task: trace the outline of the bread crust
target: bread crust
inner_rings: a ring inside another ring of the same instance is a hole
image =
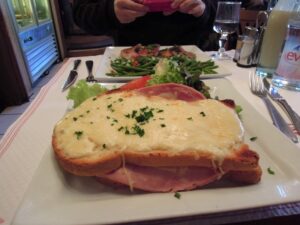
[[[244,184],[255,184],[260,182],[262,173],[262,170],[260,166],[256,166],[258,167],[249,170],[239,171],[230,171],[226,174],[226,178],[227,178],[232,181]]]
[[[127,151],[124,154],[126,162],[133,164],[142,166],[161,167],[175,167],[190,166],[209,167],[213,167],[221,169],[224,171],[235,170],[247,170],[258,167],[259,158],[258,154],[249,149],[248,145],[243,144],[239,150],[235,151],[235,154],[225,158],[222,162],[217,159],[215,159],[213,155],[206,152],[195,151],[191,151],[187,150],[176,154],[165,151],[157,150],[149,152]]]
[[[111,151],[105,154],[100,154],[97,156],[89,157],[89,156],[78,158],[71,158],[65,155],[62,149],[59,149],[56,140],[55,135],[52,138],[52,143],[56,158],[61,166],[67,171],[73,174],[81,176],[100,176],[117,169],[127,163],[141,166],[158,167],[177,167],[194,166],[214,168],[217,170],[228,171],[248,171],[258,167],[259,158],[258,154],[249,149],[248,145],[245,144],[241,146],[239,150],[235,151],[234,155],[227,157],[221,162],[214,158],[212,154],[203,152],[186,150],[179,153],[174,153],[161,150],[155,150],[147,152],[143,152],[131,150],[121,151]]]
[[[122,156],[117,152],[111,152],[105,155],[101,154],[101,157],[90,157],[72,158],[68,157],[64,154],[63,150],[58,148],[56,141],[56,139],[53,135],[52,140],[52,145],[54,150],[55,156],[61,167],[70,173],[80,176],[100,176],[104,174],[108,173],[118,168],[122,165]]]

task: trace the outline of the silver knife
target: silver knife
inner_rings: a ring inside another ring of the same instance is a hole
[[[67,90],[68,88],[74,84],[76,80],[78,75],[77,71],[76,71],[81,62],[81,60],[76,60],[75,59],[73,68],[70,72],[67,79],[64,84],[62,90],[63,91]]]
[[[265,87],[267,90],[269,95],[272,99],[280,104],[284,109],[288,115],[294,125],[295,129],[299,132],[300,132],[300,117],[292,108],[287,102],[279,93],[277,88],[270,84],[266,78],[263,79]]]

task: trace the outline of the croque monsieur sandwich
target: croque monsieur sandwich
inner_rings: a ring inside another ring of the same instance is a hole
[[[219,100],[205,99],[202,94],[187,86],[176,84],[163,84],[134,90],[124,91],[117,89],[87,100],[78,107],[65,115],[63,119],[56,124],[53,134],[52,143],[56,158],[63,169],[74,175],[83,176],[95,176],[100,181],[126,185],[133,189],[139,189],[154,192],[174,192],[184,190],[191,190],[221,179],[227,179],[248,184],[253,184],[259,182],[261,177],[261,169],[258,163],[260,157],[243,142],[244,130],[240,120],[233,108]]]

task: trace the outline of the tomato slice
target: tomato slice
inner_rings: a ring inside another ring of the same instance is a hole
[[[151,77],[150,75],[146,75],[148,76],[144,76],[140,78],[133,80],[121,86],[119,89],[125,91],[138,89],[146,86],[149,79],[150,81]]]

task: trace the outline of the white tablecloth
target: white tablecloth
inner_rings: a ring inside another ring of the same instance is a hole
[[[65,111],[69,104],[66,100],[66,96],[67,92],[61,92],[61,88],[68,74],[71,69],[74,57],[64,61],[61,68],[48,84],[43,87],[32,103],[22,115],[7,131],[0,143],[0,224],[10,224],[32,179],[34,173],[37,168],[42,157],[50,143],[52,131],[55,123],[64,115]],[[282,215],[300,214],[300,203],[282,205],[242,211],[216,215],[212,218],[208,216],[203,216],[202,224],[237,222],[265,218]],[[225,61],[221,63],[232,71],[232,75],[227,78],[240,93],[243,97],[249,101],[265,118],[271,122],[269,115],[262,101],[257,97],[252,95],[248,86],[248,81],[249,73],[253,72],[254,68],[247,69],[236,67],[232,61]],[[300,97],[300,93],[285,90],[281,90],[282,95],[286,98],[292,107],[300,114],[300,106],[299,101]],[[95,61],[94,73],[102,56],[94,56],[92,57],[81,57],[82,63],[79,69],[79,79],[85,78],[87,74],[84,61],[90,59]]]

